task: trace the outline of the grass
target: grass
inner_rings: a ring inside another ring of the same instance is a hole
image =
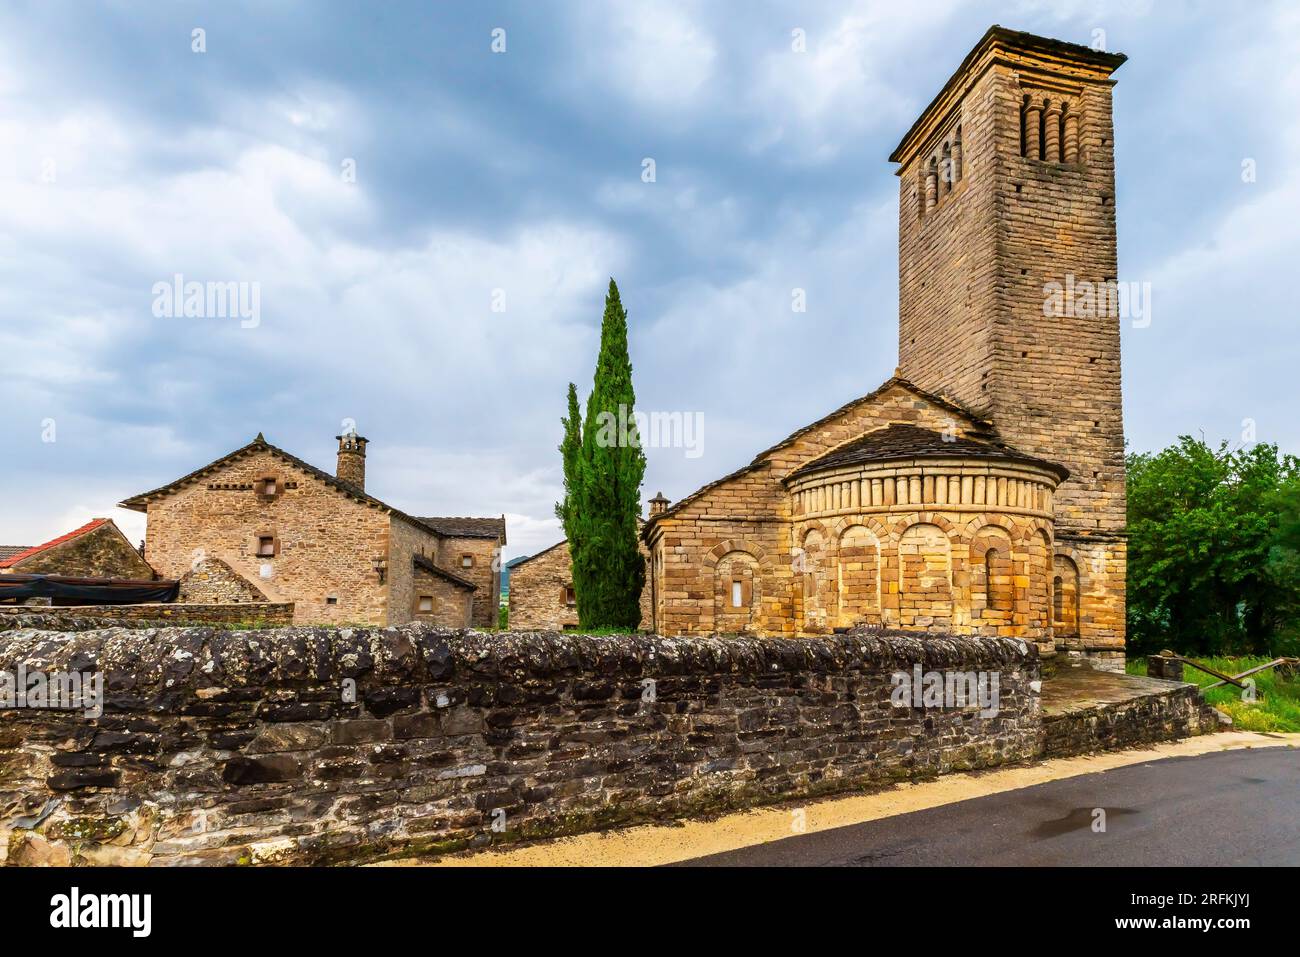
[[[1275,668],[1252,675],[1255,683],[1255,701],[1243,700],[1243,691],[1229,685],[1203,692],[1207,702],[1231,716],[1236,729],[1261,732],[1300,732],[1300,680],[1283,681]],[[1196,657],[1195,660],[1225,674],[1237,674],[1273,659],[1266,657]],[[1184,666],[1184,680],[1194,682],[1204,687],[1219,680],[1190,666]],[[1126,670],[1131,674],[1146,675],[1145,657],[1129,660]]]

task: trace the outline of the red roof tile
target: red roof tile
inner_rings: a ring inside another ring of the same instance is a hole
[[[96,529],[108,522],[108,518],[98,518],[70,532],[42,544],[27,549],[0,561],[0,568],[9,568],[34,555],[64,543]]]

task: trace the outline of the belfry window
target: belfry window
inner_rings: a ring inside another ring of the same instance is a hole
[[[1078,103],[1068,98],[1026,94],[1023,98],[1020,113],[1020,154],[1025,157],[1051,163],[1075,164],[1079,162],[1079,144],[1080,132]]]
[[[920,166],[920,179],[918,185],[918,203],[920,217],[927,216],[948,197],[952,195],[964,178],[964,157],[961,125],[957,125],[946,137],[936,144],[930,155]]]

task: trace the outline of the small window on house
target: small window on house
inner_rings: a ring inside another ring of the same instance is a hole
[[[338,601],[338,597],[334,595],[330,595],[326,597],[326,605],[337,605]]]
[[[576,592],[573,586],[569,586],[565,588],[564,599],[566,605],[572,607],[576,605]]]
[[[275,498],[278,494],[282,487],[275,476],[268,476],[257,480],[252,484],[256,494],[262,499],[267,500]]]
[[[276,545],[274,536],[259,536],[257,553],[259,557],[274,557],[276,553]]]
[[[427,595],[423,595],[418,598],[417,609],[419,613],[431,613],[434,608],[434,600],[432,596]]]
[[[743,589],[742,582],[738,580],[734,580],[731,584],[731,606],[737,608],[743,607]]]
[[[462,554],[460,562],[462,568],[469,568],[474,566],[474,557],[470,554]]]

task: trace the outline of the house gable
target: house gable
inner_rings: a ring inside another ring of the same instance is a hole
[[[45,574],[95,578],[150,579],[154,577],[154,570],[126,538],[111,519],[100,518],[58,538],[15,554],[0,562],[0,570],[28,574]]]

